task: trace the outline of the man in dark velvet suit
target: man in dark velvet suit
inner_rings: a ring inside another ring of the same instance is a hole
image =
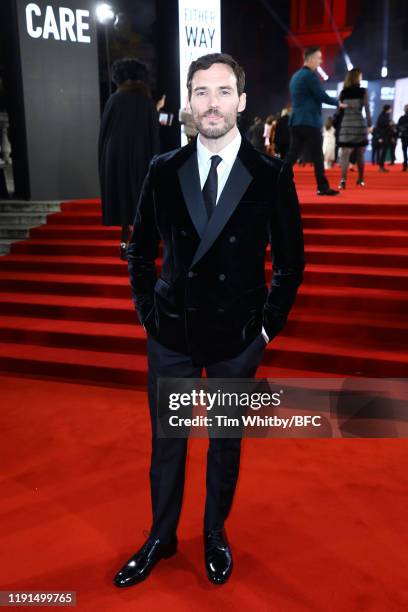
[[[301,282],[304,265],[303,237],[298,203],[291,166],[258,152],[241,136],[237,127],[237,114],[245,108],[244,71],[228,54],[210,54],[191,63],[187,84],[191,111],[199,133],[198,138],[183,148],[156,157],[152,160],[139,203],[128,251],[128,262],[133,298],[140,320],[148,334],[149,398],[152,426],[152,452],[150,474],[153,519],[149,539],[116,575],[114,583],[121,588],[144,580],[158,560],[175,554],[177,547],[176,531],[182,502],[187,439],[157,438],[157,378],[199,378],[204,368],[209,378],[254,378],[266,345],[283,327]],[[207,461],[207,493],[204,518],[204,545],[207,576],[214,584],[222,584],[229,578],[232,568],[232,555],[223,526],[231,507],[239,470],[240,439],[210,438]],[[273,278],[269,291],[265,283],[264,260],[268,243],[272,246]],[[160,240],[163,244],[163,261],[159,279],[154,268]]]

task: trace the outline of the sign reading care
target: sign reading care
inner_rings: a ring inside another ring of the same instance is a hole
[[[220,0],[179,0],[179,40],[180,62],[180,108],[184,107],[186,102],[187,94],[186,82],[188,69],[191,62],[201,56],[210,53],[221,52],[221,19]]]
[[[45,10],[33,2],[26,5],[25,11],[27,32],[30,37],[47,39],[51,37],[58,41],[67,41],[83,43],[91,43],[91,38],[89,34],[90,25],[89,23],[90,13],[88,10],[80,9],[73,10],[65,7],[54,8],[50,5],[46,6]]]

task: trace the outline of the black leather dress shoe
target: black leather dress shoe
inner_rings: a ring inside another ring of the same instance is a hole
[[[328,188],[324,190],[319,190],[317,191],[317,195],[322,196],[334,196],[339,194],[339,191],[331,188]]]
[[[210,581],[215,584],[222,584],[226,582],[231,574],[233,566],[232,554],[224,530],[216,530],[212,531],[204,531],[205,562],[207,574]]]
[[[170,543],[163,543],[157,538],[149,538],[139,551],[128,561],[116,575],[113,582],[119,588],[131,586],[144,580],[150,573],[153,568],[159,560],[173,556],[177,551],[177,538],[175,537]]]

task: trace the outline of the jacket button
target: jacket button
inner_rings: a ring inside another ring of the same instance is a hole
[[[232,243],[236,242],[236,237],[234,236],[230,236],[229,238],[229,242]]]
[[[185,230],[181,230],[180,233],[181,236],[185,237],[187,236],[187,232]]]
[[[218,278],[219,278],[220,281],[224,281],[226,279],[226,275],[224,274],[220,274]]]
[[[189,271],[187,275],[189,277],[187,278],[192,278],[196,275],[193,271]]]

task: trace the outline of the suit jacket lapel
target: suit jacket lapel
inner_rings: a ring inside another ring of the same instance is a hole
[[[252,176],[238,156],[235,161],[232,168],[226,184],[223,190],[213,213],[209,221],[208,221],[204,203],[201,196],[202,204],[202,209],[205,215],[206,223],[203,234],[200,233],[201,240],[193,259],[191,266],[192,267],[204,256],[211,247],[225,226],[237,206],[252,180]],[[198,172],[198,163],[197,165],[197,174]],[[196,155],[192,156],[196,159]],[[200,187],[199,178],[198,185]]]
[[[203,238],[208,222],[208,218],[201,190],[198,165],[196,150],[195,146],[192,153],[181,167],[178,170],[178,174],[182,191],[186,205],[193,223],[201,239]]]

